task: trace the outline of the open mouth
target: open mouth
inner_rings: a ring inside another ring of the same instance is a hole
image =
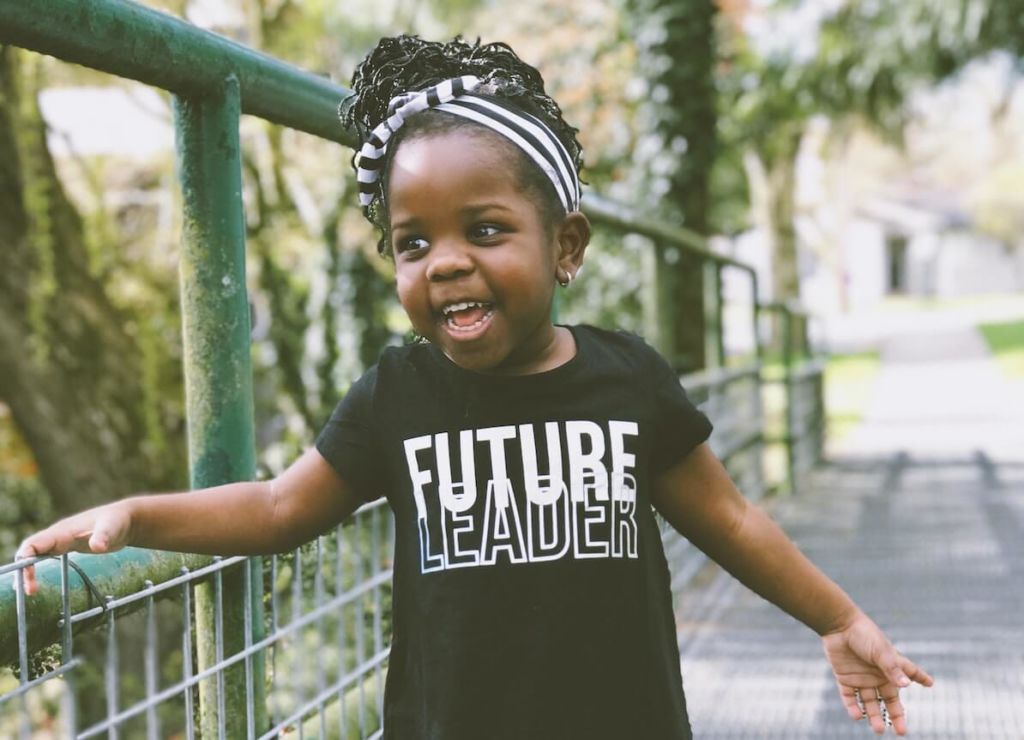
[[[442,308],[442,313],[446,327],[454,332],[469,333],[483,326],[494,314],[494,306],[490,303],[479,301],[461,301],[447,305]]]

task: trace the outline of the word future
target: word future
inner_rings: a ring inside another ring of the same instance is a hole
[[[464,430],[457,434],[458,480],[452,470],[454,434],[441,433],[410,438],[403,442],[416,505],[422,573],[459,568],[557,560],[563,558],[637,558],[635,455],[627,450],[638,434],[638,424],[628,421],[609,421],[602,425],[591,421],[566,421]],[[539,465],[538,450],[545,456]]]

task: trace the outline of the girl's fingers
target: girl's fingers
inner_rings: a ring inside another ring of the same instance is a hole
[[[76,517],[58,523],[29,537],[22,542],[15,554],[15,560],[25,559],[50,555],[55,556],[62,555],[72,550],[87,552],[104,552],[106,549],[94,550],[91,546],[92,540],[96,539],[96,533],[83,522]],[[38,592],[39,587],[34,566],[28,566],[23,570],[25,593],[32,596]],[[108,536],[102,534],[96,544],[110,541]],[[17,589],[17,581],[13,586]]]
[[[904,671],[903,665],[904,661],[909,662],[892,647],[890,645],[879,657],[877,661],[877,666],[883,673],[887,679],[900,688],[904,688],[910,685],[911,681]]]
[[[109,513],[97,517],[93,531],[84,534],[87,538],[88,549],[95,553],[108,553],[119,549],[124,546],[125,532],[125,524],[123,520]]]
[[[882,734],[885,730],[886,724],[882,715],[882,704],[877,694],[874,689],[866,689],[860,692],[859,691],[861,702],[867,715],[867,718],[872,729],[877,734]]]
[[[35,576],[35,570],[34,566],[28,566],[23,571],[23,581],[25,593],[30,596],[35,594],[39,588]],[[15,588],[17,588],[17,584],[15,584]]]
[[[899,688],[907,688],[913,681],[925,686],[930,686],[934,683],[932,677],[913,662],[892,648],[886,652],[884,656],[878,660],[878,666],[889,680]]]
[[[54,548],[54,539],[47,529],[24,540],[19,547],[15,555],[15,560],[31,558],[49,553]]]
[[[929,687],[933,685],[934,681],[932,677],[928,673],[904,656],[900,656],[902,668],[905,674],[909,676],[916,683]]]
[[[896,689],[887,687],[887,691],[882,693],[882,697],[888,712],[895,733],[900,736],[905,735],[907,731],[905,711]]]
[[[36,591],[38,587],[35,577],[35,570],[34,566],[28,566],[22,570],[24,590],[27,595],[33,595]],[[30,545],[23,543],[19,548],[15,555],[15,560],[31,558],[36,554],[34,548]],[[18,579],[16,576],[12,583],[13,589],[18,590]]]
[[[878,734],[883,733],[890,726],[898,736],[906,735],[907,729],[905,710],[900,699],[898,688],[891,684],[886,684],[879,688],[873,687],[858,689],[845,685],[840,685],[840,695],[849,716],[855,720],[867,719],[873,731]]]
[[[24,541],[19,547],[15,554],[15,560],[27,559],[47,554],[53,549],[55,542],[54,538],[45,531]],[[34,595],[38,590],[38,583],[36,579],[35,567],[31,565],[22,570],[24,590],[25,594],[29,596]],[[18,589],[18,580],[16,577],[12,584],[14,589]]]
[[[840,697],[851,719],[859,721],[865,717],[860,704],[858,704],[854,689],[840,684],[839,689]]]

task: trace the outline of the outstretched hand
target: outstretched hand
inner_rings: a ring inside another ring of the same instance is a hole
[[[25,539],[17,549],[15,560],[47,555],[57,556],[72,551],[91,553],[107,553],[116,551],[127,545],[132,521],[127,508],[120,501],[88,510],[59,521],[47,528]],[[24,569],[25,594],[32,595],[39,591],[33,565]]]
[[[906,735],[907,729],[905,712],[898,691],[914,682],[928,687],[934,683],[932,677],[895,649],[878,626],[865,615],[860,614],[845,628],[822,636],[823,647],[836,679],[840,695],[850,717],[855,720],[868,719],[872,730],[878,734],[884,733],[887,725],[892,726],[897,735]]]

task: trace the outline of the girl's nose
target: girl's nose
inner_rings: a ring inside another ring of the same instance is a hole
[[[472,272],[473,268],[473,262],[466,245],[450,242],[435,242],[430,249],[426,274],[427,278],[432,281],[441,281],[463,276]]]

